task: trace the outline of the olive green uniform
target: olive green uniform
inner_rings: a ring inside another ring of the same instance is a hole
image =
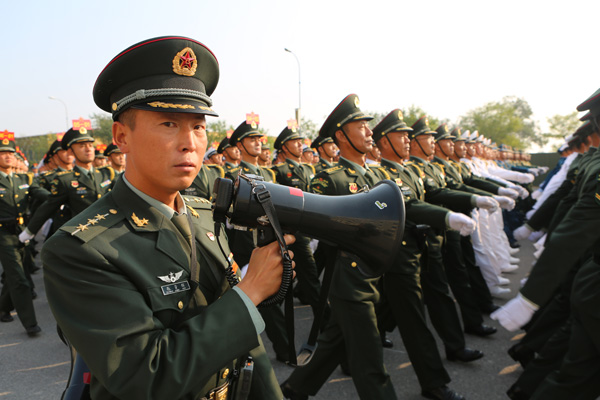
[[[214,183],[217,178],[225,178],[225,173],[223,168],[217,165],[208,165],[204,164],[195,178],[190,187],[181,191],[181,195],[198,196],[212,201]]]
[[[251,398],[262,399],[281,399],[281,393],[248,309],[239,294],[229,288],[225,275],[226,261],[215,239],[213,222],[209,204],[203,199],[185,197],[196,242],[198,274],[191,277],[189,241],[167,217],[136,194],[120,178],[112,192],[95,203],[60,229],[45,245],[42,251],[47,295],[57,323],[92,371],[91,382],[91,397],[95,399],[197,399],[231,378],[233,367],[232,361],[250,353],[255,361]],[[227,250],[224,236],[219,239]]]
[[[359,271],[356,260],[349,254],[340,251],[335,264],[330,291],[331,316],[325,330],[319,335],[317,348],[311,361],[305,366],[297,367],[287,380],[296,391],[314,396],[344,358],[347,357],[354,384],[361,399],[393,399],[397,397],[389,376],[383,363],[383,351],[375,313],[375,305],[381,297],[376,287],[381,278],[365,278]],[[328,195],[347,195],[356,193],[365,186],[372,187],[384,176],[381,172],[369,170],[364,174],[359,171],[354,164],[341,157],[338,166],[326,170],[316,175],[311,184],[313,193]]]
[[[91,171],[93,178],[83,169],[76,165],[72,171],[65,171],[57,173],[51,184],[51,194],[44,203],[40,206],[32,217],[27,226],[28,230],[32,233],[37,232],[48,218],[50,218],[59,210],[61,205],[67,204],[69,207],[73,216],[81,212],[98,199],[111,190],[115,176],[114,170],[110,167],[93,168]]]
[[[29,198],[29,188],[32,181],[32,176],[27,174],[13,174],[10,178],[4,174],[0,174],[0,261],[4,274],[4,283],[0,297],[0,311],[7,313],[15,308],[22,325],[26,328],[36,326],[37,322],[32,300],[32,289],[23,267],[23,245],[19,242],[18,237],[24,227],[23,221]]]
[[[423,241],[416,229],[420,223],[439,229],[445,229],[448,209],[424,202],[425,190],[422,180],[409,168],[386,159],[381,159],[381,166],[399,187],[403,195],[406,213],[406,222],[402,245],[392,266],[383,276],[384,293],[393,314],[395,323],[398,327],[410,360],[423,390],[427,390],[439,387],[450,382],[450,377],[444,367],[438,351],[436,341],[427,324],[423,299],[423,292],[420,282],[421,259],[423,250]]]

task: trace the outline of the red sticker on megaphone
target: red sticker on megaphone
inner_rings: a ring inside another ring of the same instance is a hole
[[[296,196],[303,197],[303,191],[297,188],[290,187],[289,190],[290,190],[290,194]]]

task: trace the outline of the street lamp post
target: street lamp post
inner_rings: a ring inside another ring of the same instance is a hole
[[[49,96],[48,98],[52,100],[56,100],[62,103],[65,109],[66,126],[66,130],[68,130],[70,126],[69,123],[68,111],[66,103],[62,100],[53,96]]]
[[[299,60],[295,53],[288,49],[289,48],[284,48],[285,51],[291,53],[295,58],[297,62],[298,68],[299,91],[299,105],[297,109],[296,110],[296,119],[299,125],[300,125],[300,120],[301,100],[301,80],[300,65]]]

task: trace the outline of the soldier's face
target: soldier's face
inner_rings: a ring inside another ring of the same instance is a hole
[[[209,157],[210,162],[214,164],[222,166],[223,164],[223,157],[222,155],[217,153],[218,154],[212,155],[214,156]]]
[[[101,167],[106,165],[107,163],[107,159],[105,158],[95,158],[93,163],[95,167]]]
[[[268,162],[271,156],[271,153],[269,149],[265,149],[261,151],[260,159],[264,162]]]
[[[463,158],[465,156],[466,150],[466,145],[464,141],[458,141],[454,143],[454,152],[459,158]]]
[[[72,153],[73,152],[69,152],[66,150],[61,149],[55,154],[63,165],[71,165],[74,161],[74,157]]]
[[[335,155],[338,149],[334,142],[328,142],[323,144],[319,150],[320,155],[323,151],[326,158],[333,158]]]
[[[111,164],[119,168],[125,167],[125,155],[120,152],[116,152],[118,153],[113,153],[109,156],[111,161]]]
[[[293,156],[296,157],[301,157],[302,155],[302,139],[290,139],[292,140],[287,140],[283,145],[283,149],[285,150]]]
[[[372,132],[366,120],[356,121],[350,122],[343,126],[344,131],[348,138],[348,139],[344,136],[341,131],[336,131],[336,136],[340,145],[345,142],[348,150],[352,149],[348,140],[349,139],[356,148],[360,151],[365,154],[372,150],[373,144]]]
[[[135,123],[133,128],[120,122],[113,122],[113,140],[127,157],[128,167],[125,172],[127,178],[137,189],[169,205],[175,193],[190,186],[199,171],[207,145],[206,126],[205,116],[201,114],[176,113],[135,110]]]
[[[425,155],[430,156],[434,154],[435,147],[435,141],[434,137],[430,134],[421,134],[414,139],[419,143],[422,150]]]
[[[229,160],[234,161],[240,160],[241,156],[240,151],[237,147],[229,147],[224,150],[224,153]]]
[[[260,154],[262,145],[261,137],[247,137],[243,139],[240,144],[238,141],[238,147],[241,152],[245,152],[252,157],[256,157]]]
[[[6,151],[0,151],[0,170],[1,170],[6,173],[6,171],[10,170],[16,163],[16,159],[15,154],[14,152]]]
[[[82,163],[89,163],[93,162],[94,158],[95,158],[93,142],[78,142],[80,143],[75,143],[71,145],[70,152],[72,152],[76,160]]]
[[[445,139],[438,141],[437,144],[443,152],[445,155],[449,156],[453,154],[454,149],[454,145],[451,139]]]

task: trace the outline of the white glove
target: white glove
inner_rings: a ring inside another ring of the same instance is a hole
[[[533,231],[526,225],[523,225],[513,231],[513,235],[516,240],[523,240],[528,238]]]
[[[515,200],[509,197],[503,196],[493,196],[496,201],[500,204],[500,207],[509,211],[513,210],[515,206]]]
[[[545,173],[549,171],[549,168],[547,166],[546,166],[539,167],[542,169],[542,173]]]
[[[30,233],[27,228],[24,231],[19,234],[18,238],[21,243],[25,243],[29,241],[34,238],[35,235]]]
[[[519,192],[517,190],[508,188],[500,187],[498,190],[498,195],[502,196],[506,196],[516,200],[519,196]]]
[[[531,193],[531,197],[535,200],[536,200],[542,195],[543,191],[542,189],[537,189]]]
[[[516,190],[519,192],[519,197],[523,198],[521,199],[525,199],[529,196],[529,192],[526,189],[521,186],[517,185],[514,186],[510,188]]]
[[[529,173],[524,173],[524,174],[526,178],[525,178],[523,183],[530,183],[534,181],[535,177],[533,174]]]
[[[491,214],[497,210],[499,206],[498,202],[491,197],[485,196],[478,196],[476,199],[476,205],[478,208],[482,208],[486,210]]]
[[[475,221],[469,217],[461,213],[450,212],[448,216],[448,224],[449,228],[454,230],[459,231],[462,236],[469,236],[475,231],[476,225]]]
[[[526,215],[526,219],[528,220],[532,218],[532,217],[535,213],[538,210],[534,209],[530,209],[532,210],[527,211]]]
[[[521,294],[519,294],[503,306],[491,314],[490,318],[498,321],[503,327],[509,331],[516,331],[530,321],[534,313],[540,307],[526,300]]]

